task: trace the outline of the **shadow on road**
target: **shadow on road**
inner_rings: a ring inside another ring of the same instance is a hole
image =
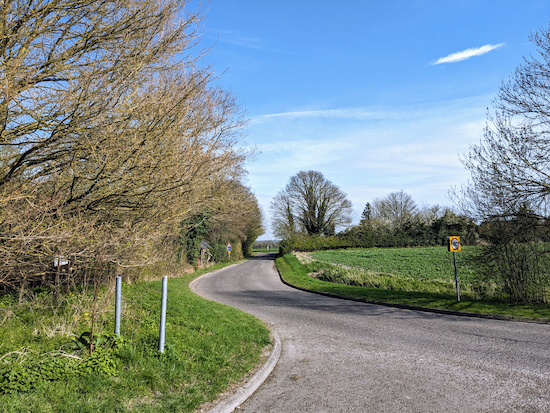
[[[265,252],[261,253],[255,253],[258,254],[249,258],[251,260],[275,260],[276,256],[277,256],[278,252]]]
[[[396,319],[444,319],[456,321],[465,321],[469,318],[458,317],[450,315],[403,309],[381,305],[357,302],[323,296],[312,293],[292,289],[283,291],[261,290],[231,291],[225,291],[224,296],[229,300],[246,304],[264,307],[281,308],[279,309],[290,308],[308,310],[331,313],[337,312],[345,315],[360,315],[364,317],[370,317],[389,316]]]

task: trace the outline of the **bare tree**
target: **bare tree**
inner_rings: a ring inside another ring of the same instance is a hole
[[[90,1],[75,2],[70,0],[50,1],[32,0],[28,2],[4,1],[0,7],[0,57],[1,61],[0,130],[0,145],[11,150],[12,157],[4,161],[4,167],[0,173],[0,185],[25,174],[26,179],[47,174],[64,167],[70,162],[72,149],[84,140],[83,136],[94,130],[114,128],[131,106],[135,110],[134,95],[140,84],[151,82],[162,71],[177,67],[189,67],[194,59],[189,52],[196,42],[200,14],[184,12],[185,2],[148,0],[144,1],[124,0]]]
[[[493,102],[494,114],[489,116],[481,144],[472,146],[470,152],[462,161],[471,174],[471,182],[458,191],[452,193],[454,199],[462,209],[481,220],[491,217],[505,216],[520,209],[523,204],[527,204],[542,216],[547,214],[550,189],[550,29],[544,29],[530,36],[530,40],[537,45],[538,56],[528,56],[515,70],[508,80],[502,83],[498,94]]]
[[[326,179],[319,171],[301,171],[290,178],[289,182],[284,189],[280,191],[271,203],[273,233],[282,239],[297,232],[309,234],[333,235],[337,227],[351,224],[352,203],[346,198],[346,194],[331,182]]]
[[[373,216],[386,221],[394,228],[398,228],[402,227],[404,223],[411,220],[416,213],[418,209],[412,197],[403,190],[397,192],[393,192],[384,198],[377,198],[373,200]]]
[[[491,229],[489,238],[491,245],[483,248],[483,257],[487,278],[496,278],[509,298],[514,301],[547,302],[550,289],[548,249],[540,241],[548,240],[547,222],[549,217],[550,183],[550,27],[530,36],[531,41],[537,45],[538,56],[529,56],[517,67],[508,80],[502,83],[499,92],[493,102],[494,113],[489,115],[481,144],[471,146],[470,153],[461,160],[471,174],[471,181],[460,189],[451,191],[451,196],[461,210],[466,214],[475,218]]]
[[[290,238],[298,233],[297,223],[294,216],[293,208],[290,197],[281,190],[273,199],[270,205],[270,209],[272,213],[272,219],[271,223],[273,234],[280,239],[286,239]]]
[[[170,253],[170,241],[177,236],[177,224],[201,209],[215,197],[214,183],[220,175],[239,180],[244,173],[243,164],[247,154],[236,148],[243,122],[242,113],[231,94],[212,86],[212,70],[199,67],[197,59],[204,53],[197,46],[202,16],[201,10],[188,11],[186,0],[162,0],[48,1],[32,0],[27,2],[5,1],[0,3],[0,248],[6,263],[0,270],[0,285],[12,289],[39,280],[49,282],[54,257],[69,257],[75,268],[74,277],[85,276],[92,266],[114,274],[118,269],[149,263]]]

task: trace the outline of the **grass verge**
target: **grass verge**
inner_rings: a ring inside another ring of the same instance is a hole
[[[236,309],[203,299],[190,291],[188,283],[211,268],[178,278],[169,278],[165,354],[158,353],[161,281],[141,282],[123,286],[123,317],[121,330],[124,341],[114,352],[114,374],[102,374],[96,370],[93,374],[65,377],[60,380],[38,380],[30,390],[0,393],[1,412],[128,412],[192,412],[203,403],[214,400],[218,394],[247,374],[259,362],[262,349],[270,343],[269,331],[264,324],[252,316]],[[0,330],[0,358],[13,351],[31,351],[48,358],[52,351],[67,350],[71,337],[55,335],[48,337],[36,333],[34,320],[40,316],[23,306],[9,306],[5,299],[1,307],[5,315]],[[5,370],[21,362],[21,358],[13,359],[8,356],[0,360]],[[101,329],[112,332],[113,322],[106,322]]]
[[[289,254],[276,259],[276,265],[283,279],[290,284],[300,288],[350,298],[362,299],[367,301],[436,309],[482,314],[499,315],[515,319],[543,321],[550,322],[550,306],[540,305],[527,305],[515,304],[493,300],[475,300],[467,296],[461,297],[461,301],[457,302],[455,295],[450,294],[382,289],[339,284],[320,280],[310,277],[307,265],[301,264],[293,254]]]

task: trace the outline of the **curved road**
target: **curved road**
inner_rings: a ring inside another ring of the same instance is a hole
[[[300,291],[286,286],[280,280],[274,266],[274,254],[264,254],[238,265],[225,268],[199,279],[193,288],[200,296],[239,308],[260,318],[277,331],[282,341],[282,355],[276,368],[267,380],[240,408],[242,412],[550,412],[550,325],[469,318],[413,311],[336,299]]]

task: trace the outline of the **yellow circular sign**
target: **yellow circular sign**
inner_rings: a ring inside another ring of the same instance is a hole
[[[449,243],[448,247],[449,251],[454,252],[459,252],[461,249],[460,241],[460,237],[458,236],[450,236],[449,239]]]

